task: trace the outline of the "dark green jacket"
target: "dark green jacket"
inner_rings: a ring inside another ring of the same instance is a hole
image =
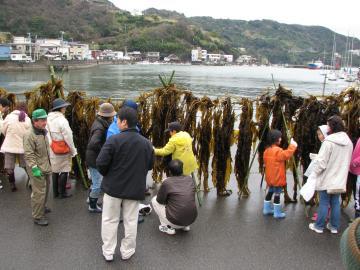
[[[24,140],[24,157],[27,167],[31,170],[34,166],[38,166],[42,172],[42,173],[46,174],[51,173],[51,168],[49,154],[49,142],[46,134],[46,130],[40,130],[33,127],[32,128],[29,133],[25,135]]]

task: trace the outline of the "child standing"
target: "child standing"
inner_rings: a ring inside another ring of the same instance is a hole
[[[360,217],[360,139],[358,139],[354,150],[353,152],[351,161],[350,166],[350,172],[357,176],[356,188],[355,201],[355,218],[356,218]]]
[[[270,130],[268,134],[267,141],[268,146],[264,153],[265,177],[269,189],[264,201],[263,215],[273,214],[274,218],[285,218],[286,214],[282,212],[280,201],[280,195],[283,188],[286,184],[286,167],[285,161],[289,160],[293,155],[297,147],[297,143],[292,139],[291,139],[289,147],[285,150],[279,147],[281,143],[282,133],[278,130]],[[274,209],[272,209],[271,201],[274,194]]]

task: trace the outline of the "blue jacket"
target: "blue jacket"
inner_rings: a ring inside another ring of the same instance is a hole
[[[109,127],[107,131],[107,134],[106,139],[107,139],[113,135],[118,134],[122,133],[121,132],[117,124],[117,118],[118,117],[114,116],[114,120]],[[138,124],[136,127],[136,128],[139,133],[140,133],[141,130]]]

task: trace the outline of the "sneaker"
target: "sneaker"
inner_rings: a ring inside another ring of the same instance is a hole
[[[91,208],[89,204],[88,209],[88,211],[91,213],[102,213],[102,209],[97,205],[96,204],[96,208]]]
[[[86,202],[88,205],[90,202],[89,197],[87,197]],[[97,204],[100,208],[102,205],[102,203],[98,201]]]
[[[0,179],[0,189],[3,189],[2,181]]]
[[[166,233],[170,235],[174,235],[176,233],[175,229],[174,229],[167,225],[160,225],[159,228],[160,231]]]
[[[48,224],[48,220],[45,218],[42,218],[38,219],[34,219],[34,224],[41,226],[47,226]]]
[[[330,223],[327,223],[326,228],[333,234],[337,234],[338,232],[338,230],[332,226],[331,225]]]
[[[190,231],[190,226],[186,226],[182,228],[183,231],[188,232]]]
[[[315,232],[320,234],[323,233],[323,229],[320,229],[316,228],[316,227],[315,223],[310,223],[309,225],[309,229],[315,231]]]
[[[103,253],[103,256],[106,262],[112,262],[113,260],[113,255],[104,255]]]

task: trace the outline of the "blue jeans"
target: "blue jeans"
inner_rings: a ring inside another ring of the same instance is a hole
[[[89,168],[92,184],[90,188],[91,189],[90,196],[92,198],[99,198],[101,190],[101,185],[103,177],[96,168],[90,167]]]
[[[268,191],[276,194],[281,194],[283,188],[282,187],[270,186]]]
[[[327,191],[319,191],[320,199],[319,205],[317,213],[318,214],[317,219],[315,224],[318,229],[323,229],[325,226],[326,220],[328,213],[328,209],[330,205],[331,216],[330,214],[330,223],[331,227],[338,229],[339,229],[340,223],[340,194],[328,194]]]

